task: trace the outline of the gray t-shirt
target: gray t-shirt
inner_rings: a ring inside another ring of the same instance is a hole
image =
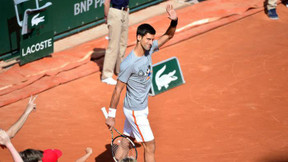
[[[145,51],[145,54],[141,57],[136,56],[133,50],[130,53],[123,61],[120,66],[120,72],[118,77],[118,81],[119,80],[127,84],[126,88],[127,90],[124,102],[124,107],[131,110],[141,110],[145,109],[148,105],[148,97],[149,91],[151,87],[152,67],[152,63],[151,56],[153,52],[158,51],[158,40],[154,40],[151,48],[149,51]]]

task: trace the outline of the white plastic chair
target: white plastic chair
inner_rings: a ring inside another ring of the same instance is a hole
[[[36,13],[40,12],[44,10],[51,5],[52,5],[52,2],[48,2],[44,5],[40,7],[39,6],[38,0],[35,0],[36,6],[36,8],[34,9],[26,9],[24,12],[23,20],[21,21],[19,17],[19,14],[17,5],[22,3],[25,2],[30,1],[28,0],[14,0],[14,5],[16,14],[17,22],[20,27],[22,27],[22,31],[21,34],[23,35],[28,33],[28,15],[32,13]]]

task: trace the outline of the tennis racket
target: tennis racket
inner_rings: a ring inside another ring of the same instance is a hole
[[[134,143],[128,136],[124,135],[117,130],[117,129],[113,127],[113,129],[111,129],[111,139],[112,137],[111,146],[112,156],[115,162],[125,162],[127,161],[136,162],[138,153],[136,147]],[[101,109],[105,118],[109,117],[108,116],[108,114],[104,106]],[[118,133],[118,136],[114,137],[113,130]]]

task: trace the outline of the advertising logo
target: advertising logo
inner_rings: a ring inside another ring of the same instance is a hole
[[[36,25],[37,26],[40,22],[44,22],[45,21],[44,18],[46,16],[38,17],[40,14],[39,12],[37,15],[33,16],[33,19],[32,17],[31,22],[32,26]]]
[[[177,80],[179,78],[176,76],[173,75],[176,73],[176,70],[172,70],[174,71],[167,73],[169,74],[163,74],[162,76],[162,74],[165,70],[166,69],[166,65],[165,65],[156,73],[155,77],[155,81],[159,91],[160,90],[161,90],[162,87],[165,87],[167,89],[169,86],[170,82]]]

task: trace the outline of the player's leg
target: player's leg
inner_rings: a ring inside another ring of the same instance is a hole
[[[116,152],[115,155],[116,159],[121,160],[126,157],[129,151],[129,142],[126,138],[122,138],[122,140],[120,142],[119,147]],[[130,123],[129,123],[126,118],[125,120],[124,127],[124,131],[123,135],[124,134],[129,137],[133,138],[132,131]]]
[[[156,149],[155,140],[151,140],[153,141],[146,142],[142,142],[142,144],[144,148],[144,161],[147,162],[155,162],[155,151]]]
[[[143,110],[136,111],[124,109],[124,113],[130,124],[131,126],[132,132],[135,138],[138,142],[141,142],[144,148],[144,154],[145,162],[154,162],[155,160],[155,142],[153,133],[149,123],[148,116],[149,112],[148,107]]]
[[[119,161],[125,158],[125,156],[126,158],[129,151],[129,142],[126,138],[122,138],[120,142],[119,140],[120,143],[117,150],[115,154],[115,158],[119,160]]]

